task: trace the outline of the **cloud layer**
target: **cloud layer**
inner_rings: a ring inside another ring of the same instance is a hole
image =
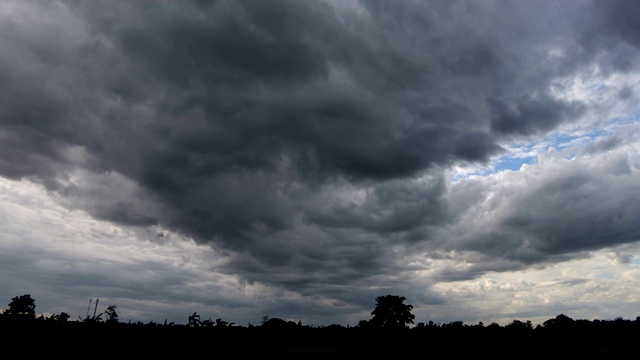
[[[5,2],[0,7],[0,176],[40,184],[66,209],[86,212],[95,220],[137,230],[156,239],[171,234],[210,248],[221,260],[212,261],[209,272],[236,277],[238,282],[286,291],[284,309],[304,308],[302,299],[333,303],[315,306],[329,313],[342,303],[346,312],[371,308],[370,301],[383,293],[410,293],[417,305],[443,303],[432,283],[475,279],[494,272],[523,270],[589,256],[590,252],[637,242],[640,238],[640,208],[637,106],[639,27],[634,20],[638,8],[629,2],[551,1],[496,2],[432,1],[383,2],[215,1]],[[504,157],[519,155],[525,143],[533,162],[517,170],[450,180],[459,169],[491,168]],[[553,137],[575,142],[547,143]]]

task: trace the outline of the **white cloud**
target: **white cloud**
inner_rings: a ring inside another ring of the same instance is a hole
[[[151,227],[145,229],[129,228],[94,219],[81,210],[70,210],[60,205],[39,185],[26,181],[12,181],[0,177],[0,231],[3,235],[0,239],[0,246],[3,250],[1,271],[3,275],[0,297],[9,301],[12,297],[28,293],[36,300],[37,309],[51,313],[83,314],[89,300],[99,298],[104,306],[115,303],[122,319],[132,319],[162,321],[166,319],[184,324],[188,315],[198,310],[204,316],[215,311],[222,316],[218,303],[231,303],[240,308],[249,304],[257,294],[266,290],[258,284],[241,283],[236,276],[222,274],[216,270],[225,263],[225,259],[208,246],[200,246],[166,229]],[[249,319],[229,308],[225,308],[224,315],[257,322],[257,319]]]

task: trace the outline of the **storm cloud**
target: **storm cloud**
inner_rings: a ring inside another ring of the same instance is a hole
[[[305,296],[323,295],[350,303],[363,302],[347,292],[350,287],[412,283],[405,267],[408,256],[420,259],[412,269],[430,270],[426,259],[458,259],[473,265],[465,269],[433,271],[434,279],[471,279],[492,271],[502,271],[584,257],[587,252],[640,241],[640,209],[637,141],[625,130],[607,134],[585,147],[534,155],[538,160],[518,170],[450,181],[452,168],[490,167],[498,158],[509,155],[515,145],[593,126],[608,126],[613,117],[609,108],[572,91],[583,78],[635,77],[640,44],[640,27],[634,19],[639,7],[625,1],[399,1],[180,1],[8,1],[0,9],[0,177],[40,183],[67,208],[84,210],[94,218],[136,228],[164,228],[216,250],[227,260],[216,269],[247,281],[268,284]],[[635,96],[637,81],[618,88],[618,97],[630,105]],[[441,301],[428,286],[416,297],[435,304]]]

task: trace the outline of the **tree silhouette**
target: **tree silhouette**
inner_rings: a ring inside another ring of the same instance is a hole
[[[60,314],[54,314],[50,316],[47,320],[52,321],[62,322],[66,322],[69,320],[70,316],[69,314],[65,312],[61,312]]]
[[[369,322],[369,326],[380,328],[405,328],[409,323],[413,324],[413,320],[415,317],[411,312],[413,306],[408,304],[404,304],[405,297],[394,295],[387,295],[375,298],[377,303],[375,308],[370,314],[374,316]]]
[[[558,329],[565,328],[565,329],[572,325],[574,321],[573,319],[563,314],[558,314],[555,318],[549,319],[543,323],[543,326],[548,329]]]
[[[26,294],[21,296],[13,298],[9,304],[9,308],[4,313],[10,316],[17,317],[25,319],[35,319],[35,300],[31,298],[30,294]]]
[[[235,323],[232,322],[230,323],[221,319],[222,318],[217,318],[215,322],[217,327],[222,327],[233,326]]]
[[[188,326],[191,327],[200,327],[201,323],[200,319],[200,315],[197,314],[197,312],[194,312],[193,314],[189,316],[188,321]]]
[[[118,315],[116,311],[117,306],[115,305],[111,305],[109,306],[108,306],[104,313],[107,317],[106,322],[111,322],[109,323],[118,322]]]

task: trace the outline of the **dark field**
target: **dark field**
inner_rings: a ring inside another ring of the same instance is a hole
[[[300,359],[341,358],[438,358],[449,357],[534,359],[562,356],[623,356],[637,354],[640,331],[637,321],[586,323],[579,327],[574,322],[562,328],[510,329],[506,327],[488,327],[466,326],[449,327],[425,326],[418,328],[393,330],[354,328],[336,326],[316,328],[297,325],[286,328],[244,327],[239,326],[196,328],[180,325],[150,325],[117,323],[113,324],[97,323],[29,321],[25,323],[1,322],[4,350],[15,357],[32,358],[57,357],[78,359],[113,358],[178,358],[182,359],[250,356]]]

